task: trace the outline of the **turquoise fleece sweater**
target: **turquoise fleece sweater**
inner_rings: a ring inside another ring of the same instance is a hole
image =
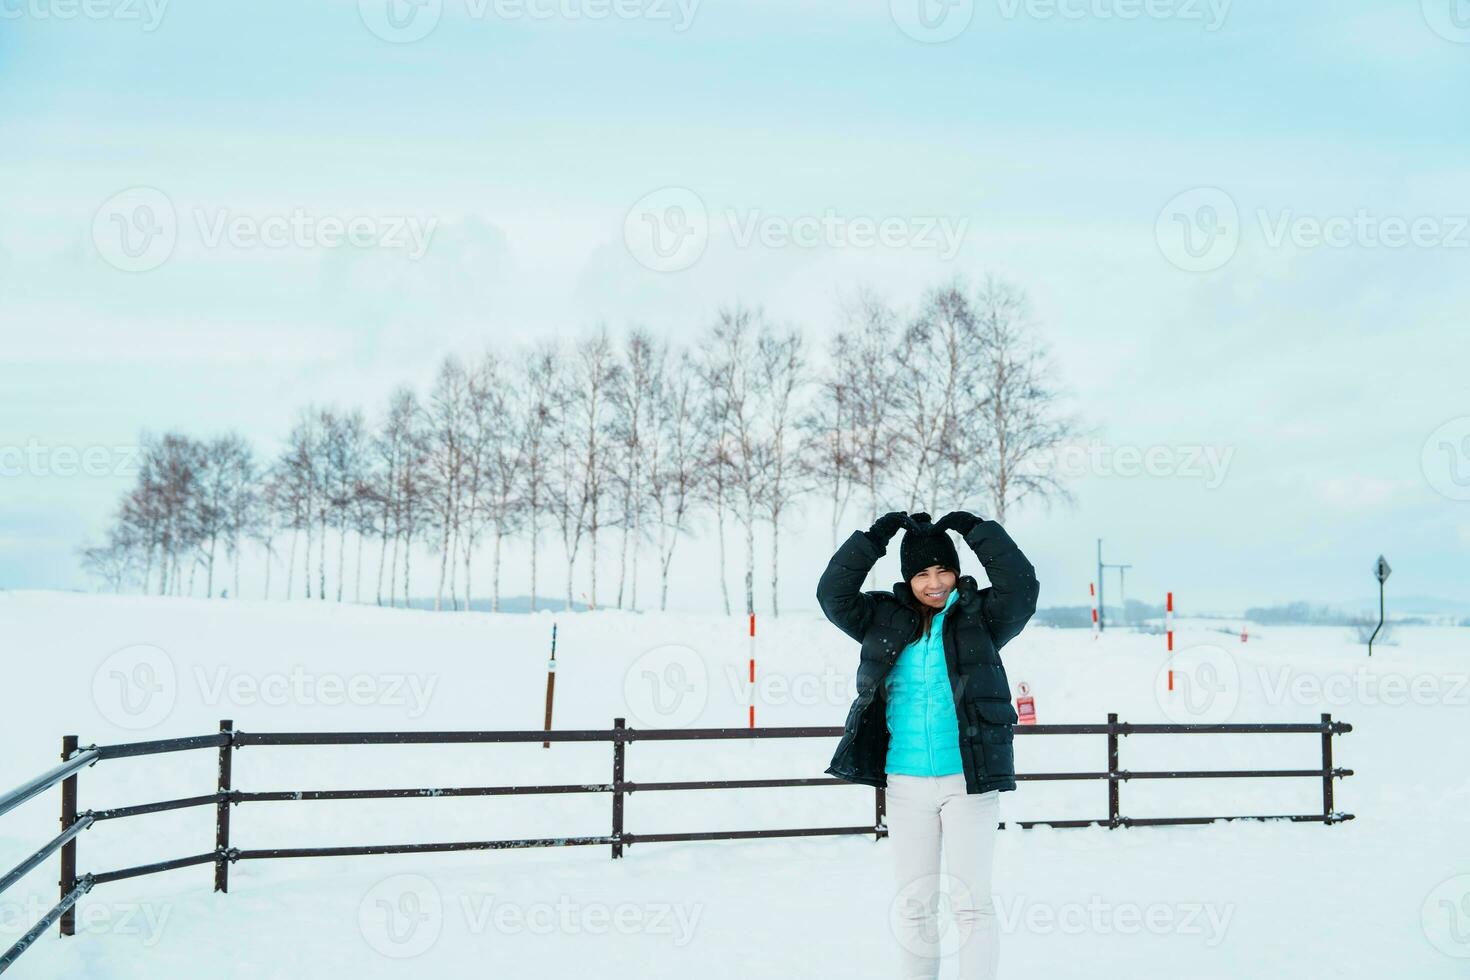
[[[936,776],[963,772],[963,766],[959,751],[959,731],[943,646],[943,619],[959,594],[957,588],[951,590],[944,609],[934,613],[929,633],[904,648],[885,679],[887,698],[886,716],[890,739],[886,762],[886,772],[909,775]]]

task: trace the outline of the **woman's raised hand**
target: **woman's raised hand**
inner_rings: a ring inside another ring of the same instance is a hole
[[[891,539],[901,527],[912,526],[912,521],[906,512],[896,511],[881,516],[864,534],[880,548],[885,548]]]
[[[953,511],[943,516],[935,526],[943,530],[954,530],[962,536],[966,535],[972,528],[980,522],[981,518],[965,511]]]

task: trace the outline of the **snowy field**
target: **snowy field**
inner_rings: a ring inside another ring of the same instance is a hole
[[[994,893],[1002,925],[1001,976],[1059,978],[1445,978],[1470,976],[1469,629],[1402,628],[1368,660],[1346,628],[1259,628],[1245,645],[1214,622],[1179,620],[1173,695],[1163,689],[1163,636],[1028,628],[1004,653],[1012,683],[1029,682],[1041,722],[1166,721],[1313,722],[1325,711],[1355,727],[1335,741],[1336,763],[1357,773],[1337,783],[1337,809],[1357,815],[1344,825],[1242,822],[1168,828],[1006,829],[999,836]],[[866,836],[632,845],[617,862],[607,846],[235,863],[228,896],[212,894],[209,865],[101,885],[82,901],[75,939],[46,935],[6,979],[355,977],[880,978],[896,976],[888,843]],[[262,603],[0,592],[5,680],[0,690],[0,786],[9,788],[55,764],[62,735],[77,734],[84,745],[205,734],[230,717],[242,731],[540,728],[552,615],[439,614],[310,603]],[[555,727],[604,728],[623,715],[631,728],[744,725],[746,636],[739,616],[602,612],[560,615]],[[242,849],[607,834],[611,797],[586,795],[247,804],[233,809],[233,845]],[[610,745],[243,748],[234,755],[234,786],[253,791],[609,781]],[[756,699],[758,725],[841,725],[849,702],[857,647],[812,611],[761,620]],[[873,821],[871,789],[845,786],[631,794],[625,813],[629,833],[857,825]],[[628,780],[822,776],[835,740],[635,743],[626,750]],[[1309,779],[1133,781],[1120,789],[1125,816],[1320,812],[1322,783]],[[1125,737],[1120,758],[1124,769],[1309,768],[1320,765],[1317,735]],[[81,837],[78,870],[97,872],[213,850],[211,807],[104,822]],[[103,808],[213,792],[216,754],[211,750],[104,762],[80,775],[80,807]],[[1003,820],[1106,817],[1105,783],[1026,783],[1001,797]],[[1016,743],[1018,772],[1102,770],[1107,762],[1103,736],[1020,736]],[[56,833],[57,790],[0,817],[0,872]],[[56,899],[54,858],[0,898],[0,945],[7,946]]]

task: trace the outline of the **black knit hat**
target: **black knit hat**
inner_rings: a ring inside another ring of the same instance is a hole
[[[913,577],[932,565],[939,565],[959,574],[959,561],[957,551],[947,531],[935,527],[928,513],[918,513],[909,516],[919,527],[906,531],[900,545],[900,557],[901,573],[905,582],[911,581]]]

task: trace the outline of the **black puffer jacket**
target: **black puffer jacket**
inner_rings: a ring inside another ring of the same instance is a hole
[[[1017,717],[999,650],[1022,630],[1035,611],[1039,588],[1033,567],[998,522],[982,520],[964,537],[983,565],[991,585],[981,590],[971,575],[958,577],[959,594],[943,622],[943,644],[960,733],[960,751],[968,794],[1016,789],[1012,737]],[[838,548],[818,582],[816,597],[827,619],[861,644],[856,697],[848,713],[843,734],[826,773],[851,782],[886,787],[886,760],[889,738],[883,680],[905,646],[918,634],[919,604],[906,581],[895,583],[891,592],[861,591],[862,583],[883,552],[863,531],[856,531]]]

